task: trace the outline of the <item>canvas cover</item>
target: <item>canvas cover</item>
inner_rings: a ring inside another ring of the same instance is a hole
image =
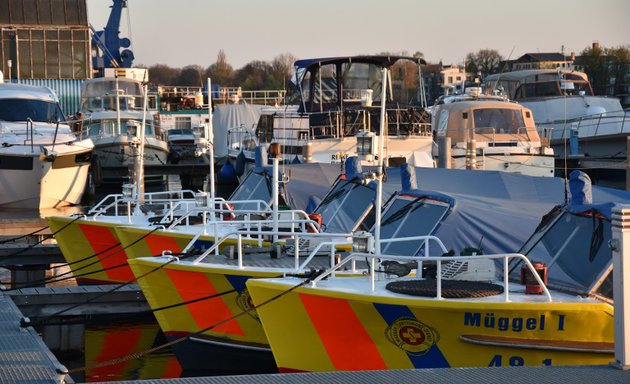
[[[480,171],[445,169],[414,168],[417,185],[416,189],[405,191],[407,193],[452,200],[452,207],[434,232],[444,243],[448,249],[453,249],[457,254],[467,247],[479,247],[485,254],[496,253],[517,252],[534,232],[541,221],[543,216],[556,206],[565,204],[565,181],[559,178],[540,178],[495,171]],[[306,209],[310,199],[317,198],[321,199],[341,172],[340,164],[300,164],[287,166],[282,171],[291,177],[286,186],[287,198],[290,206],[296,209]],[[592,204],[617,203],[630,204],[630,192],[601,187],[592,186]],[[401,190],[400,168],[387,168],[386,181],[383,186],[383,200],[387,201],[392,194]],[[364,167],[363,172],[369,171],[369,167]]]

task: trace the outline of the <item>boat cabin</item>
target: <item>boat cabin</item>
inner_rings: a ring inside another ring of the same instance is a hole
[[[83,113],[88,113],[100,111],[137,111],[142,112],[144,105],[144,92],[141,83],[133,79],[121,77],[117,78],[111,77],[105,77],[88,80],[83,83],[81,91],[81,109]]]
[[[516,101],[520,101],[537,98],[572,95],[582,95],[593,96],[593,91],[585,73],[581,72],[566,70],[544,69],[536,69],[534,70],[526,70],[503,73],[488,76],[485,80],[485,85],[487,93],[499,93],[505,95],[510,99]]]
[[[518,104],[509,102],[503,98],[491,97],[463,98],[437,105],[434,109],[433,126],[437,136],[443,136],[450,137],[453,145],[469,141],[472,137],[479,142],[492,142],[491,146],[506,146],[515,145],[520,141],[529,141],[540,142],[540,138],[536,129],[531,110]]]

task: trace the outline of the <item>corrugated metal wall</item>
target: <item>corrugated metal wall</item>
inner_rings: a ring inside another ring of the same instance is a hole
[[[18,82],[23,84],[48,87],[55,91],[59,98],[62,109],[65,115],[75,114],[80,108],[80,98],[81,86],[84,80],[58,79],[23,79]]]

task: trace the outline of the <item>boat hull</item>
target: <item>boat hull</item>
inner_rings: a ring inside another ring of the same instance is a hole
[[[114,219],[110,221],[100,220],[94,220],[76,217],[52,216],[46,218],[49,226],[73,274],[80,285],[93,284],[117,284],[131,281],[134,277],[127,264],[127,255],[120,242],[115,231],[116,226],[131,224],[120,219]]]
[[[517,302],[492,302],[475,299],[461,300],[438,300],[429,298],[385,297],[378,295],[360,294],[347,290],[302,287],[289,291],[300,280],[281,284],[268,281],[250,280],[248,287],[255,305],[272,300],[257,308],[279,369],[285,372],[308,371],[367,370],[455,367],[521,366],[607,364],[613,360],[613,307],[607,304],[564,303],[535,300],[529,303]]]
[[[21,147],[25,150],[14,147],[0,149],[0,164],[4,165],[0,171],[0,207],[5,208],[28,209],[41,209],[56,208],[79,203],[84,192],[87,180],[91,150],[91,141],[84,146],[79,143],[75,145],[62,144],[54,146],[54,155],[46,157],[38,145],[32,151],[30,147]],[[45,146],[49,153],[53,153],[53,146]]]
[[[254,374],[277,373],[277,368],[270,349],[262,350],[238,349],[214,340],[195,337],[181,341],[181,336],[188,336],[175,333],[166,334],[167,342],[175,342],[171,348],[183,370],[185,376],[212,376],[246,374]]]
[[[502,171],[530,176],[545,177],[553,177],[555,172],[555,159],[553,155],[541,155],[518,153],[493,153],[486,150],[484,155],[477,155],[476,159],[477,163],[477,169],[481,170],[498,171]],[[463,150],[461,154],[457,154],[453,153],[451,167],[455,169],[466,169],[467,158]]]
[[[169,263],[169,258],[135,258],[128,261],[136,277],[140,277],[138,282],[164,333],[168,336],[189,336],[214,344],[239,350],[258,351],[264,354],[269,354],[268,342],[258,317],[251,305],[251,300],[245,284],[250,278],[281,277],[282,271],[264,270],[253,271],[235,268],[222,268],[219,264],[213,265],[205,263]],[[156,308],[168,307],[157,312]]]
[[[95,146],[94,153],[94,177],[96,185],[117,186],[130,182],[129,177],[129,170],[133,165],[135,157],[126,135],[103,137],[94,139]],[[167,142],[151,137],[146,137],[144,148],[144,166],[150,166],[163,165],[167,164],[168,150]],[[160,175],[145,175],[145,184],[150,190],[154,183],[156,188],[162,187],[164,176]]]

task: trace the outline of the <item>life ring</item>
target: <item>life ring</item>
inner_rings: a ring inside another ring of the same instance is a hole
[[[183,101],[183,108],[186,110],[194,109],[195,105],[195,102],[193,98],[184,98]]]

